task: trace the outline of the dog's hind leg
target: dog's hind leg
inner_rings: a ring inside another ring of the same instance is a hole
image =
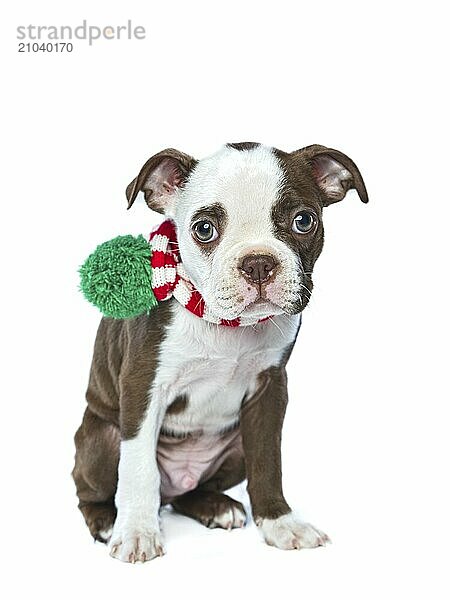
[[[94,539],[105,543],[109,540],[116,515],[114,500],[117,484],[117,478],[120,442],[120,435],[118,427],[100,418],[87,407],[82,423],[75,436],[76,453],[75,460],[75,466],[72,473],[76,485],[79,502],[79,507]]]
[[[209,479],[201,484],[195,489],[179,497],[172,501],[173,508],[179,513],[192,518],[210,528],[218,527],[228,529],[244,527],[246,519],[246,515],[243,505],[222,492],[242,482],[245,478],[245,470],[244,457],[241,451],[237,451],[226,459],[217,472]]]

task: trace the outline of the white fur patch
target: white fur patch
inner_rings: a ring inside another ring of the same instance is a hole
[[[291,512],[276,519],[262,519],[257,524],[267,544],[286,550],[291,549],[312,548],[324,545],[330,541],[329,537],[324,533],[310,524],[303,521]]]
[[[240,528],[244,527],[246,520],[246,516],[245,512],[238,507],[234,505],[219,515],[215,515],[212,521],[209,525],[210,528],[215,528],[219,527],[225,529],[230,530],[234,528]]]
[[[99,536],[103,541],[107,543],[110,539],[112,534],[113,529],[111,526],[110,528],[103,530],[99,531]]]
[[[216,433],[236,423],[244,395],[252,393],[256,387],[258,374],[265,369],[279,364],[285,348],[294,340],[299,322],[299,316],[282,315],[254,326],[236,328],[217,326],[197,317],[175,302],[173,322],[168,326],[166,337],[160,348],[160,363],[164,367],[158,369],[153,386],[164,405],[163,411],[177,396],[186,395],[189,399],[187,407],[180,414],[169,414],[164,417],[164,429],[179,433],[201,429],[206,433]]]

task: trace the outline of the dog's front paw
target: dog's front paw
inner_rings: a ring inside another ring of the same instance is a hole
[[[267,544],[282,549],[291,549],[312,548],[322,546],[331,541],[327,535],[308,523],[302,521],[291,512],[276,519],[270,519],[266,518],[262,519],[257,523],[258,527],[262,533]]]
[[[110,554],[113,558],[117,558],[125,562],[135,563],[139,561],[144,562],[164,554],[164,550],[161,538],[160,530],[143,527],[135,527],[115,526],[109,544]]]

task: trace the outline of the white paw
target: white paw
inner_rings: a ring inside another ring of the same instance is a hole
[[[262,533],[267,544],[282,549],[291,549],[312,548],[322,546],[331,541],[327,535],[310,524],[302,521],[291,512],[276,519],[263,519],[257,524]]]
[[[161,534],[159,530],[145,527],[133,528],[115,526],[109,544],[110,554],[113,558],[117,558],[123,561],[132,563],[149,561],[156,557],[164,555],[164,550],[161,538]]]
[[[246,520],[246,513],[241,509],[237,506],[233,505],[226,509],[223,513],[215,515],[207,527],[214,528],[220,527],[221,528],[230,530],[234,528],[240,528],[244,527]]]

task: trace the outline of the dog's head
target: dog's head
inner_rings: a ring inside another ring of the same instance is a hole
[[[339,151],[315,144],[291,153],[252,143],[228,144],[211,157],[199,161],[174,149],[165,150],[150,158],[127,188],[128,208],[132,206],[139,192],[143,190],[148,207],[173,219],[176,225],[180,252],[186,272],[213,312],[225,320],[244,315],[260,318],[281,313],[296,314],[307,305],[312,289],[312,271],[323,245],[322,207],[342,200],[349,189],[355,188],[363,202],[369,201],[360,171],[351,159]]]

